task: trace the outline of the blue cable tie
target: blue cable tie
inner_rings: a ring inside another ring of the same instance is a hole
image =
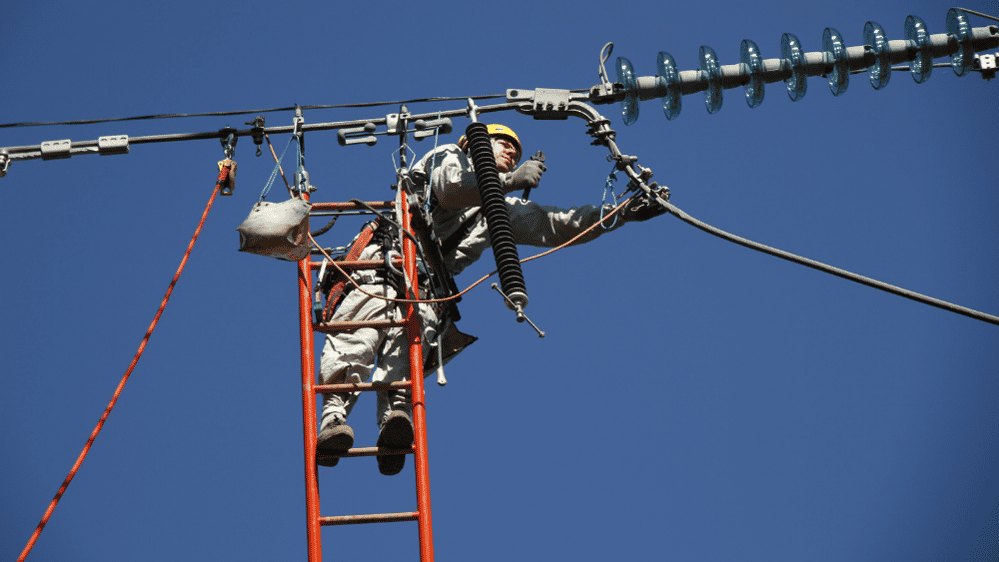
[[[613,190],[616,179],[617,179],[614,173],[614,168],[612,168],[605,181],[605,185],[601,201],[600,212],[600,220],[603,221],[608,192],[610,193],[612,205],[616,204],[617,199]],[[601,222],[601,227],[606,230],[608,230],[615,227],[618,219],[618,215],[615,215],[614,219],[609,226]]]
[[[264,201],[276,178],[280,170],[280,164],[284,157],[294,137],[292,136],[275,165],[275,167],[272,172],[269,179],[265,185],[260,197],[260,201]]]

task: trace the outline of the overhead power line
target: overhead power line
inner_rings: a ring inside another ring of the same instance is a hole
[[[506,94],[491,95],[446,97],[434,97],[405,100],[375,102],[340,104],[295,106],[264,109],[191,113],[171,113],[155,114],[139,116],[82,120],[38,122],[21,122],[0,124],[0,128],[25,127],[55,125],[80,125],[113,122],[176,118],[192,117],[225,116],[256,114],[273,112],[294,111],[297,107],[304,110],[319,109],[358,108],[430,102],[468,100],[466,99],[481,100],[505,98]],[[584,89],[575,91],[588,91]]]

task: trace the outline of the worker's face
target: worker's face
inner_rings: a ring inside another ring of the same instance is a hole
[[[499,173],[507,173],[514,170],[517,162],[516,160],[517,150],[515,145],[508,139],[504,137],[492,137],[491,141]]]

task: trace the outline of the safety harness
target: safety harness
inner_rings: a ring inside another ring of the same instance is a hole
[[[317,322],[323,322],[329,319],[334,311],[355,286],[335,267],[322,272],[319,281],[319,290],[326,295],[326,304],[322,311],[317,311]],[[386,235],[384,223],[380,218],[365,224],[360,233],[356,236],[354,241],[347,253],[336,258],[336,261],[354,261],[358,259],[362,252],[378,234]],[[387,275],[387,268],[382,267],[378,270],[383,270]]]

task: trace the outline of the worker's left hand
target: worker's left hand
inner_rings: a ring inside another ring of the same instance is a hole
[[[542,175],[547,169],[545,165],[541,162],[536,160],[529,160],[525,162],[513,172],[508,174],[503,178],[504,186],[504,191],[508,193],[514,191],[537,187],[540,181]]]

